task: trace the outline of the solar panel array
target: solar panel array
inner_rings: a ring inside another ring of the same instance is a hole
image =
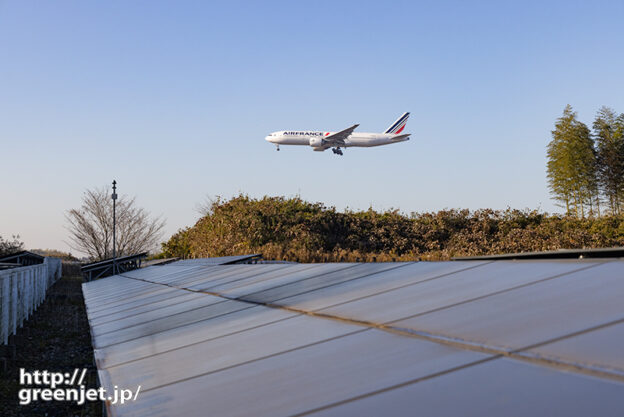
[[[624,262],[620,260],[539,261],[293,264],[217,265],[210,261],[181,262],[150,267],[87,283],[83,287],[101,385],[109,391],[115,386],[126,389],[142,388],[136,401],[107,406],[110,416],[238,416],[465,415],[509,415],[624,416]]]

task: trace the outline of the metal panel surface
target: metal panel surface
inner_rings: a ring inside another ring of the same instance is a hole
[[[234,301],[222,301],[202,307],[170,316],[160,318],[129,327],[110,332],[99,334],[94,333],[95,328],[92,328],[92,341],[94,348],[99,348],[147,336],[151,336],[161,332],[226,314],[244,309],[251,308],[251,304]],[[207,295],[206,297],[213,298],[217,300],[221,299]]]
[[[130,280],[124,277],[116,275],[89,282],[83,284],[84,291],[83,292],[85,299],[91,302],[102,300],[106,300],[121,294],[124,290],[128,293],[133,293],[149,284],[138,280]]]
[[[103,368],[128,362],[176,349],[196,343],[244,331],[289,318],[294,317],[299,314],[283,310],[266,308],[261,306],[257,306],[246,309],[229,313],[184,325],[136,339],[111,345],[95,350],[95,354],[99,367]]]
[[[620,261],[478,261],[429,263],[204,265],[200,262],[149,267],[135,272],[136,276],[114,276],[83,285],[99,376],[104,388],[142,389],[138,399],[122,405],[107,405],[111,416],[215,415],[224,416],[284,416],[296,414],[357,415],[518,415],[624,415],[624,365],[622,351],[624,328],[624,262]],[[483,352],[508,351],[506,358]]]
[[[139,312],[157,308],[163,303],[167,304],[177,299],[182,299],[190,296],[194,294],[196,296],[202,296],[202,294],[194,293],[187,291],[179,290],[173,294],[169,291],[165,291],[164,286],[162,291],[147,298],[134,299],[128,300],[124,303],[115,305],[116,306],[102,308],[95,311],[89,311],[89,318],[94,322],[104,317],[125,313],[132,314],[133,311]]]
[[[179,268],[179,272],[171,271],[160,274],[158,266],[147,268],[152,270],[154,275],[147,274],[141,277],[132,277],[125,273],[118,276],[124,278],[129,278],[138,282],[147,281],[158,284],[174,286],[178,283],[194,282],[202,280],[206,281],[212,279],[217,279],[223,276],[237,273],[241,270],[247,270],[253,266],[247,265],[239,265],[235,266],[196,266],[192,268]]]
[[[160,266],[154,266],[140,271],[145,273],[140,276],[132,276],[126,272],[120,275],[124,277],[145,280],[156,283],[166,283],[172,280],[198,276],[209,276],[212,274],[216,274],[220,273],[224,270],[218,266],[196,266],[189,268],[172,267],[167,271],[160,271]]]
[[[102,312],[107,313],[128,307],[134,307],[143,305],[162,300],[165,297],[170,294],[172,289],[169,287],[150,283],[145,286],[143,292],[134,292],[126,297],[120,295],[114,302],[113,299],[99,300],[85,300],[89,314]]]
[[[417,283],[442,277],[451,274],[457,274],[468,269],[479,267],[486,264],[486,262],[417,262],[401,268],[394,269],[362,278],[340,283],[292,297],[282,299],[275,303],[309,311],[315,310],[382,293],[399,288],[410,286]]]
[[[147,282],[128,278],[126,274],[115,276],[84,284],[85,294],[89,294],[88,303],[90,311],[105,314],[127,307],[132,303],[136,306],[144,305],[162,299],[167,290],[167,285],[184,287],[184,284],[219,279],[225,276],[239,273],[240,268],[252,274],[254,265],[237,265],[235,266],[213,266],[205,267],[201,266],[181,269],[179,273],[169,271],[165,274],[157,275],[153,281]],[[157,274],[160,270],[160,265],[146,268]],[[143,279],[147,280],[150,275],[146,275]],[[98,284],[97,288],[93,284]]]
[[[306,316],[298,316],[292,318],[234,334],[188,345],[184,347],[130,362],[123,365],[100,368],[100,380],[104,386],[114,386],[113,381],[121,381],[130,386],[140,385],[143,392],[182,380],[210,373],[303,347],[348,334],[363,331],[362,327],[351,325],[337,321],[319,320]]]
[[[622,275],[622,262],[609,262],[581,271],[575,272],[553,279],[431,313],[392,323],[395,327],[419,330],[465,340],[506,350],[511,350],[523,348],[624,318],[624,304],[621,299],[624,292],[624,275]]]
[[[172,264],[166,264],[164,265],[157,265],[133,270],[125,272],[122,275],[129,277],[141,279],[145,278],[152,280],[156,280],[168,275],[175,274],[180,274],[201,269],[205,270],[216,266],[187,265],[183,266]]]
[[[261,282],[265,282],[269,280],[277,280],[284,276],[291,277],[295,275],[305,274],[306,270],[313,273],[318,271],[320,264],[295,264],[276,271],[264,271],[261,273],[246,277],[237,277],[236,279],[232,279],[207,287],[211,291],[218,292],[224,294],[231,289],[249,286]]]
[[[218,265],[229,264],[242,261],[256,257],[261,256],[258,254],[251,254],[247,255],[238,255],[218,257],[206,258],[189,259],[177,261],[173,264],[186,265]]]
[[[261,265],[249,265],[250,269],[246,270],[242,270],[240,265],[225,266],[224,268],[231,268],[233,273],[217,279],[196,282],[191,285],[184,285],[185,288],[196,290],[207,290],[217,285],[234,281],[239,281],[251,277],[272,273],[281,273],[298,267],[298,265],[284,264],[265,264]]]
[[[240,281],[238,286],[219,290],[223,293],[233,297],[241,297],[249,294],[256,293],[272,288],[314,277],[341,271],[345,271],[358,265],[357,263],[331,263],[327,264],[312,264],[312,267],[292,272],[286,275],[280,275],[276,276],[268,275],[263,275],[260,280],[256,280],[252,279]]]
[[[106,291],[110,288],[114,286],[114,283],[128,283],[128,281],[122,277],[115,275],[116,276],[111,276],[90,282],[86,282],[82,284],[84,299],[88,299],[99,294],[103,291]]]
[[[287,416],[409,381],[421,378],[481,360],[487,356],[478,353],[459,350],[416,339],[379,331],[373,329],[335,339],[179,382],[142,393],[139,401],[112,408],[113,416],[150,416],[197,415],[202,410],[216,416]]]
[[[151,322],[163,318],[174,317],[179,314],[195,311],[210,305],[226,302],[221,297],[210,297],[204,296],[194,298],[185,302],[175,302],[165,307],[155,310],[146,311],[141,313],[125,317],[112,321],[106,321],[102,323],[91,323],[94,335],[98,335]],[[179,292],[184,290],[171,289],[172,294]]]
[[[127,304],[120,308],[103,311],[96,315],[91,316],[90,321],[92,326],[96,326],[105,323],[125,319],[129,317],[135,316],[156,310],[158,310],[176,305],[184,304],[201,299],[205,295],[197,293],[181,290],[174,291],[163,294],[163,299],[146,304],[135,306],[131,303],[129,308]]]
[[[590,368],[624,376],[624,322],[612,325],[530,349],[525,353],[530,357],[536,357]]]
[[[544,262],[523,262],[501,261],[480,266],[424,282],[364,298],[351,302],[324,309],[321,312],[343,317],[380,323],[397,320],[439,309],[510,289],[591,266],[599,265],[598,263]],[[400,274],[402,268],[395,271]]]
[[[246,274],[251,275],[259,273],[263,268],[263,266],[257,265],[244,265],[204,266],[199,265],[189,269],[182,270],[178,273],[172,272],[166,274],[158,275],[151,277],[148,275],[140,279],[145,279],[151,282],[172,286],[182,287],[186,287],[194,283],[218,281],[227,277],[234,276],[238,277]],[[282,268],[286,265],[280,264],[277,268]],[[130,277],[123,273],[122,277]]]
[[[361,278],[393,269],[406,267],[410,263],[372,263],[368,264],[361,264],[331,273],[325,274],[280,285],[261,291],[252,293],[239,298],[242,300],[247,300],[255,302],[270,303],[285,298],[315,290],[324,287],[347,281]]]
[[[555,416],[584,417],[588,416],[617,417],[624,415],[624,384],[581,375],[577,375],[507,359],[497,359],[423,381],[365,397],[309,414],[315,417],[344,416],[406,416],[415,414],[434,417],[461,416],[467,417],[502,416],[550,417]]]
[[[180,274],[164,277],[159,282],[182,287],[195,282],[205,282],[216,281],[228,276],[237,275],[245,273],[257,273],[258,269],[256,265],[229,265],[225,266],[214,266],[200,267],[198,270],[203,272],[190,276],[185,276]]]
[[[119,282],[111,282],[111,288],[96,295],[90,294],[84,299],[90,307],[99,308],[109,305],[124,303],[129,299],[146,297],[153,293],[159,291],[164,288],[164,286],[148,282],[138,281],[122,277],[117,277],[123,280]],[[83,288],[89,286],[90,282],[86,284],[83,284]],[[106,280],[109,278],[104,278],[101,280]],[[124,292],[124,287],[128,288]]]

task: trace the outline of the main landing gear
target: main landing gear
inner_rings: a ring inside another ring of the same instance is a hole
[[[337,148],[332,148],[333,153],[339,155],[343,155],[343,153],[341,149],[339,148],[341,147],[335,147]]]

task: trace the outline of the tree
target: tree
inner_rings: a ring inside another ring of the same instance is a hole
[[[100,260],[112,257],[113,221],[113,202],[107,190],[104,186],[102,189],[87,190],[83,196],[82,205],[79,209],[69,210],[66,214],[68,226],[70,245],[73,249],[86,254],[94,260]],[[136,207],[135,198],[120,196],[116,204],[116,256],[123,256],[148,251],[156,247],[161,238],[165,222],[159,218],[152,219],[147,211],[142,208]]]
[[[564,204],[567,214],[575,213],[577,217],[585,217],[585,207],[589,205],[589,213],[593,214],[594,205],[599,205],[598,185],[596,171],[596,158],[593,141],[588,128],[585,124],[577,120],[577,115],[568,104],[563,112],[563,116],[559,118],[552,133],[553,140],[547,146],[548,161],[547,166],[547,174],[549,187],[555,199]]]
[[[12,236],[12,240],[4,240],[0,235],[0,254],[1,256],[12,254],[23,250],[23,242],[19,241],[19,236]]]
[[[186,258],[191,255],[191,251],[189,235],[189,228],[177,230],[179,231],[172,235],[168,241],[161,244],[162,252],[163,257],[179,257]]]
[[[599,111],[593,124],[594,135],[597,149],[597,154],[598,176],[600,186],[608,202],[610,210],[612,214],[620,214],[624,203],[624,114],[617,116],[615,112],[611,109],[603,106]]]

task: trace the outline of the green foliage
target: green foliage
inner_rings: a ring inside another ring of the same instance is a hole
[[[616,215],[621,214],[624,206],[624,114],[617,115],[611,108],[603,107],[599,110],[593,124],[592,135],[586,125],[577,120],[576,114],[568,104],[564,110],[562,117],[558,119],[552,134],[553,139],[547,146],[547,176],[550,189],[554,199],[560,202],[566,209],[566,214],[574,214],[578,217],[600,215],[600,202],[607,200],[609,213]]]
[[[547,151],[548,160],[547,165],[547,176],[550,190],[556,200],[560,202],[566,209],[567,214],[573,213],[578,217],[584,217],[587,209],[590,215],[594,215],[594,206],[598,207],[599,202],[596,158],[593,141],[588,128],[585,124],[577,120],[577,116],[570,105],[567,105],[561,118],[559,118],[552,133],[553,140],[548,144]]]
[[[261,253],[268,259],[305,262],[414,260],[418,259],[439,260],[453,257],[531,251],[553,250],[563,248],[601,247],[624,245],[624,216],[608,216],[600,218],[579,218],[546,214],[537,211],[508,209],[503,211],[485,209],[472,212],[468,210],[444,210],[440,212],[403,214],[396,210],[377,212],[373,210],[337,212],[335,208],[304,201],[299,198],[269,197],[255,200],[243,194],[228,201],[219,199],[212,203],[206,214],[192,227],[178,231],[163,246],[163,256],[196,257],[209,257]]]
[[[191,251],[190,244],[188,238],[188,234],[189,228],[179,230],[177,233],[176,233],[166,242],[161,244],[162,248],[162,252],[153,258],[156,259],[161,259],[169,257],[180,257],[187,258],[191,256]]]
[[[614,111],[606,107],[602,107],[599,111],[594,122],[593,127],[597,150],[598,176],[602,190],[608,202],[610,211],[615,214],[621,214],[624,203],[624,114],[617,115]]]

